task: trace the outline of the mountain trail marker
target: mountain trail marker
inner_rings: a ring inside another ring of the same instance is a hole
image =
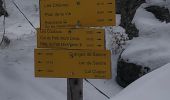
[[[36,65],[35,72],[35,76],[38,77],[44,77],[63,78],[84,78],[103,79],[110,79],[111,77],[111,59],[110,55],[111,56],[109,51],[101,50],[71,50],[53,49],[35,49],[35,67]]]
[[[100,79],[110,79],[112,74],[111,73],[111,55],[110,51],[106,50],[105,45],[105,30],[100,27],[107,26],[112,26],[116,25],[115,0],[40,0],[40,27],[37,31],[37,47],[34,52],[35,68],[35,77],[52,78],[67,78],[67,100],[83,100],[83,78]]]
[[[55,48],[72,49],[88,49],[101,50],[105,50],[105,34],[104,30],[100,29],[93,29],[85,28],[83,29],[55,29],[51,30],[47,29],[38,29],[37,32],[37,47],[40,48]]]
[[[74,0],[40,0],[40,22],[41,28],[49,28],[68,27],[74,27],[78,25],[78,26],[85,27],[89,27],[110,26],[114,26],[116,22],[115,19],[115,0]]]

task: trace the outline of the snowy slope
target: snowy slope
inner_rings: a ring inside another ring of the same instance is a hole
[[[110,100],[169,100],[170,98],[170,94],[169,96],[170,90],[170,77],[169,79],[170,73],[170,63],[166,65],[146,75],[136,81],[130,85],[117,95],[112,99]]]

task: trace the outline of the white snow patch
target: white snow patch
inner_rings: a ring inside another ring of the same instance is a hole
[[[137,11],[133,20],[133,21],[138,29],[139,29],[139,37],[129,41],[129,43],[126,50],[123,52],[122,57],[125,60],[129,62],[132,62],[142,66],[149,67],[152,69],[154,69],[162,66],[170,62],[170,45],[169,47],[170,39],[170,23],[168,24],[164,22],[161,22],[154,17],[152,13],[150,13],[143,9],[148,5],[144,4],[137,10]]]
[[[169,94],[170,90],[170,85],[169,87],[170,81],[170,77],[169,79],[170,73],[170,63],[166,65],[146,75],[136,81],[130,85],[117,95],[113,98],[110,100],[169,100],[170,96]]]
[[[146,3],[152,5],[165,6],[166,2],[166,0],[146,0]]]
[[[34,28],[32,27],[24,17],[14,5],[11,0],[5,0],[7,5],[7,12],[9,13],[9,17],[6,18],[6,36],[7,36],[11,39],[16,39],[20,38],[23,34],[29,34],[33,32],[35,32]],[[36,28],[39,27],[39,9],[37,9],[39,6],[39,0],[15,0],[13,1],[17,4],[20,9],[26,16]],[[3,17],[0,17],[0,33],[2,36],[3,32]]]

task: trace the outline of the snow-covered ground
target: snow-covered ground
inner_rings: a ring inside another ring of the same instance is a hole
[[[166,65],[146,75],[136,81],[130,85],[122,91],[112,99],[110,100],[169,100],[170,98],[170,94],[169,96],[170,90],[170,77],[169,79],[170,73],[170,63]]]
[[[122,57],[126,61],[128,58],[128,61],[133,63],[147,67],[150,67],[151,69],[152,70],[162,66],[170,62],[170,45],[169,47],[170,39],[170,23],[162,22],[155,18],[155,16],[151,13],[146,11],[144,8],[149,6],[151,4],[142,4],[138,9],[133,20],[137,28],[138,30],[139,28],[139,37],[136,38],[130,41],[129,42],[126,50],[123,52]]]
[[[22,35],[26,34],[30,34],[31,33],[36,31],[32,28],[32,27],[23,16],[19,11],[14,5],[12,2],[12,0],[5,0],[6,2],[7,10],[9,14],[9,16],[10,17],[6,18],[6,29],[7,33],[6,35],[11,39],[19,39]],[[38,7],[39,5],[38,0],[13,0],[23,12],[27,17],[33,24],[34,26],[39,27],[39,11]],[[1,21],[0,25],[0,29],[1,35],[3,31],[2,32],[3,26],[2,28],[3,24],[2,26],[3,17],[1,17],[0,20]]]
[[[148,4],[143,4],[138,10],[133,21],[140,30],[140,37],[133,40],[129,41],[127,47],[129,48],[123,56],[125,57],[131,58],[129,61],[135,62],[141,65],[149,66],[153,66],[153,69],[167,64],[167,65],[145,76],[132,84],[121,92],[122,88],[115,83],[116,69],[118,55],[112,54],[112,80],[94,80],[90,79],[89,81],[106,94],[110,97],[113,97],[113,100],[163,100],[168,100],[168,94],[170,90],[168,87],[169,81],[170,66],[169,62],[170,58],[170,45],[169,47],[170,37],[170,24],[165,23],[158,20],[150,13],[145,11],[144,8]],[[0,48],[0,100],[57,100],[55,99],[66,100],[67,92],[66,79],[50,78],[34,78],[34,48],[36,48],[36,31],[27,21],[23,16],[12,3],[11,0],[5,0],[7,5],[7,10],[10,16],[6,20],[6,35],[11,41],[10,45],[5,48]],[[39,26],[39,6],[38,0],[14,0],[19,7],[35,27],[38,28]],[[88,83],[84,81],[84,100],[109,100],[100,93],[93,87]],[[108,49],[114,49],[112,44],[114,35],[106,30],[106,41]],[[165,5],[164,0],[147,0],[147,3],[150,5],[154,4]],[[125,32],[123,28],[116,26],[113,31],[124,34]],[[3,17],[0,17],[0,40],[3,33],[3,29],[2,25]],[[120,22],[120,15],[117,15],[117,26]],[[114,99],[114,95],[116,98]],[[148,90],[153,89],[150,91]]]
[[[123,51],[122,58],[126,61],[131,62],[142,66],[149,67],[154,71],[142,77],[128,86],[128,87],[123,90],[110,100],[169,100],[170,96],[169,94],[170,90],[169,86],[170,82],[170,77],[169,79],[170,73],[170,44],[169,46],[170,40],[170,23],[162,22],[155,18],[155,16],[151,13],[146,11],[144,8],[149,6],[150,5],[157,5],[165,7],[170,7],[169,0],[145,0],[148,2],[146,3],[141,5],[136,12],[133,22],[139,30],[139,37],[135,38],[132,40],[128,41],[128,43],[127,47],[124,52]]]
[[[55,99],[66,100],[67,98],[67,92],[66,79],[35,78],[34,75],[34,48],[36,48],[36,31],[27,21],[23,16],[12,3],[11,0],[5,0],[7,5],[7,10],[9,14],[9,16],[6,20],[6,36],[11,40],[11,44],[8,47],[0,49],[0,100],[57,100]],[[105,93],[110,97],[114,96],[122,90],[123,89],[119,86],[118,86],[114,79],[116,74],[116,67],[117,57],[119,56],[112,55],[113,63],[112,61],[113,71],[113,79],[109,80],[88,80],[92,83],[98,88]],[[15,0],[15,2],[35,27],[38,28],[39,26],[39,17],[38,0]],[[107,100],[107,98],[100,93],[93,87],[88,83],[84,81],[84,100]],[[3,17],[0,17],[0,34],[2,35],[3,30],[2,23]],[[120,19],[120,16],[117,17]]]

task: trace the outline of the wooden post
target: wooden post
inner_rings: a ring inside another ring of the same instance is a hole
[[[83,100],[83,79],[80,79],[71,78],[67,79],[67,100]]]

